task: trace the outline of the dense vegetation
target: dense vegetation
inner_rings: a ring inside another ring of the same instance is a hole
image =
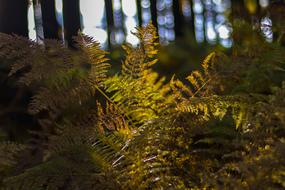
[[[43,46],[17,36],[0,34],[0,50],[1,68],[5,71],[9,70],[9,76],[5,78],[7,89],[13,89],[18,92],[11,102],[1,109],[1,117],[3,128],[0,149],[0,189],[43,190],[54,190],[71,189],[77,190],[100,189],[257,189],[285,189],[285,48],[279,42],[267,43],[259,32],[242,20],[236,20],[234,26],[239,35],[239,43],[235,43],[230,56],[220,52],[213,52],[204,59],[201,71],[194,71],[184,80],[180,80],[175,76],[169,81],[158,75],[152,68],[157,61],[156,56],[158,52],[157,34],[155,28],[150,24],[143,28],[138,28],[136,34],[141,44],[135,48],[128,45],[123,46],[126,55],[122,63],[121,72],[115,75],[108,75],[109,66],[106,54],[93,39],[82,35],[78,36],[76,50],[67,48],[55,41],[46,40]],[[20,121],[11,116],[9,108],[18,113],[19,118],[27,118]],[[12,97],[3,91],[1,95],[5,101]]]

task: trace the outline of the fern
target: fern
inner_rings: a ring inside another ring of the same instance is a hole
[[[121,143],[118,138],[113,138],[113,142],[109,135],[107,142],[104,136],[100,137],[96,132],[88,129],[78,128],[75,127],[71,128],[66,127],[60,133],[62,134],[51,137],[48,148],[45,151],[43,163],[39,164],[24,171],[18,175],[6,178],[4,187],[7,189],[59,189],[63,188],[74,189],[85,189],[83,188],[91,189],[95,187],[102,189],[106,189],[117,183],[114,179],[112,183],[111,173],[108,171],[112,168],[112,163],[120,157],[118,153],[121,147]],[[112,147],[108,145],[112,143]]]
[[[158,38],[155,27],[151,24],[149,24],[145,27],[141,28],[137,28],[137,32],[133,34],[136,35],[140,42],[140,45],[136,48],[134,48],[129,45],[122,46],[126,53],[126,58],[122,65],[122,74],[126,76],[127,77],[132,77],[134,78],[141,77],[142,73],[147,70],[153,65],[157,62],[157,59],[154,59],[158,52],[157,47],[158,43],[156,42]]]
[[[107,86],[106,91],[113,94],[111,98],[117,105],[118,107],[123,108],[124,113],[136,122],[144,122],[148,120],[156,118],[165,113],[172,102],[170,94],[169,84],[165,84],[165,78],[159,78],[158,74],[151,70],[151,66],[158,61],[154,58],[157,53],[157,36],[155,28],[152,24],[148,24],[146,27],[139,29],[138,27],[135,34],[140,41],[140,45],[136,48],[129,46],[124,46],[126,53],[126,58],[122,65],[122,75],[117,75],[107,80],[104,84]]]
[[[214,52],[207,56],[203,62],[202,66],[203,68],[203,72],[198,71],[194,71],[186,78],[190,83],[193,87],[191,88],[185,85],[179,80],[174,78],[174,76],[172,77],[171,84],[172,89],[176,97],[178,97],[182,98],[181,93],[186,95],[190,97],[194,97],[200,94],[202,95],[200,96],[206,96],[206,94],[202,94],[202,92],[206,89],[208,90],[210,88],[206,88],[210,81],[215,79],[215,77],[214,73],[210,71],[213,65],[215,64],[213,60],[215,59],[216,53]]]
[[[75,105],[79,106],[91,97],[95,95],[97,88],[101,87],[106,75],[109,65],[106,63],[105,52],[99,49],[99,44],[94,42],[92,38],[86,37],[81,35],[77,40],[78,45],[82,50],[78,52],[74,52],[64,47],[58,42],[49,40],[45,42],[45,46],[42,46],[18,37],[20,44],[9,43],[13,38],[9,36],[1,35],[1,42],[3,45],[1,49],[3,53],[2,56],[10,60],[17,59],[15,63],[11,65],[11,70],[9,76],[21,72],[22,77],[18,81],[32,87],[37,87],[38,91],[32,99],[29,109],[30,113],[37,114],[43,111],[48,111],[49,115],[52,119],[61,116],[66,109],[70,109],[70,105],[75,106]],[[17,49],[19,45],[23,46],[21,51],[15,55],[9,53],[10,49]],[[25,70],[30,70],[27,72],[23,71]]]
[[[39,135],[29,140],[23,147],[8,143],[0,146],[0,168],[2,189],[70,189],[74,190],[89,189],[258,189],[266,188],[277,189],[284,189],[284,139],[285,130],[284,109],[285,105],[284,68],[285,59],[281,56],[284,51],[283,47],[257,40],[245,47],[234,47],[232,56],[216,52],[209,55],[202,64],[202,70],[192,72],[186,79],[185,83],[173,77],[169,83],[152,70],[152,66],[156,61],[157,48],[155,28],[150,24],[143,28],[138,28],[135,34],[141,42],[137,47],[125,46],[126,58],[122,64],[122,72],[114,76],[106,76],[108,66],[105,52],[99,49],[99,45],[90,38],[82,36],[77,39],[79,48],[76,52],[65,48],[55,42],[45,42],[44,46],[16,37],[20,41],[18,45],[11,43],[12,37],[3,34],[0,57],[11,62],[11,75],[20,76],[20,81],[30,87],[35,94],[31,102],[30,111],[44,128],[33,133]],[[265,87],[261,86],[255,77],[267,82]],[[22,160],[37,156],[26,163]],[[27,146],[29,150],[22,154]]]

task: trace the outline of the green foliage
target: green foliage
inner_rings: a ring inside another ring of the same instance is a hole
[[[151,66],[155,64],[158,60],[155,57],[157,53],[157,36],[155,28],[151,25],[147,25],[145,28],[137,29],[136,35],[140,41],[140,45],[138,47],[134,48],[129,45],[127,46],[123,46],[126,52],[126,57],[122,65],[122,74],[111,77],[105,81],[106,91],[107,92],[112,94],[111,98],[113,102],[123,110],[125,114],[137,122],[144,122],[158,117],[169,111],[168,107],[169,107],[173,99],[169,95],[170,89],[168,84],[165,84],[165,79],[160,77],[157,73],[151,70]]]
[[[22,145],[2,142],[0,146],[0,168],[2,189],[30,189],[53,190],[70,189],[74,190],[103,189],[278,189],[285,188],[285,98],[285,48],[278,44],[265,42],[258,32],[251,30],[251,41],[242,42],[234,46],[231,56],[215,51],[205,58],[201,71],[193,71],[186,79],[185,83],[174,76],[169,82],[152,70],[152,65],[157,62],[157,35],[154,27],[150,24],[143,28],[138,28],[135,34],[141,42],[136,48],[129,45],[124,46],[126,57],[122,64],[122,72],[113,76],[106,75],[109,66],[104,51],[100,50],[98,44],[88,37],[81,36],[77,39],[78,51],[70,50],[52,41],[46,41],[44,46],[16,37],[19,43],[13,43],[15,37],[0,35],[0,57],[10,63],[11,70],[10,75],[16,75],[20,82],[31,88],[34,95],[31,101],[29,109],[42,128],[36,132],[29,142]],[[247,26],[243,22],[237,23],[242,30],[248,30]]]

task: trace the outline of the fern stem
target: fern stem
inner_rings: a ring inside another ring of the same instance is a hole
[[[213,78],[209,78],[196,92],[191,96],[191,98],[195,97],[195,95],[201,91],[212,79]]]

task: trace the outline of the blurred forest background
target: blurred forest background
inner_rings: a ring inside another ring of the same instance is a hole
[[[62,0],[0,0],[0,190],[57,190],[72,189],[77,190],[100,189],[247,189],[285,189],[285,4],[285,0]]]
[[[233,30],[232,25],[233,18],[243,18],[253,25],[251,27],[259,27],[262,31],[267,41],[271,42],[279,35],[273,35],[272,26],[272,15],[268,11],[270,3],[277,7],[285,2],[284,1],[254,0],[41,0],[33,0],[29,2],[26,0],[0,0],[0,32],[11,34],[16,34],[28,37],[32,40],[42,43],[42,39],[56,39],[60,40],[65,44],[71,47],[73,46],[72,37],[76,35],[80,31],[94,38],[100,42],[102,48],[111,50],[111,56],[114,62],[121,59],[121,52],[120,45],[126,42],[137,46],[138,40],[132,33],[136,26],[142,26],[151,22],[158,28],[160,42],[162,46],[159,57],[161,64],[157,69],[165,75],[171,75],[175,73],[183,76],[190,71],[197,68],[199,64],[205,55],[215,47],[229,52],[234,42],[232,35]]]
[[[219,50],[229,54],[233,52],[233,44],[245,45],[251,41],[252,36],[239,29],[235,30],[234,25],[235,20],[241,20],[262,34],[264,39],[269,43],[277,42],[285,45],[285,40],[282,31],[284,31],[284,1],[280,0],[271,1],[267,0],[144,0],[39,0],[30,1],[25,0],[0,0],[0,33],[14,34],[26,37],[40,44],[46,39],[55,39],[72,49],[74,45],[73,37],[81,31],[99,41],[102,49],[108,50],[111,64],[111,74],[118,73],[125,55],[120,44],[129,43],[136,47],[138,40],[132,33],[136,26],[141,26],[151,22],[157,27],[160,41],[160,50],[158,56],[159,62],[154,67],[159,73],[169,79],[174,74],[182,79],[193,70],[200,69],[202,60],[212,51]],[[13,80],[7,80],[9,68],[2,64],[0,70],[1,92],[7,92],[0,94],[2,109],[1,114],[4,118],[3,123],[13,123],[14,120],[21,123],[31,123],[29,115],[23,114],[21,105],[18,111],[8,111],[20,100],[26,106],[31,94],[19,88]],[[10,128],[15,132],[8,132],[12,134],[20,134],[22,130]],[[14,139],[14,135],[8,139]]]

